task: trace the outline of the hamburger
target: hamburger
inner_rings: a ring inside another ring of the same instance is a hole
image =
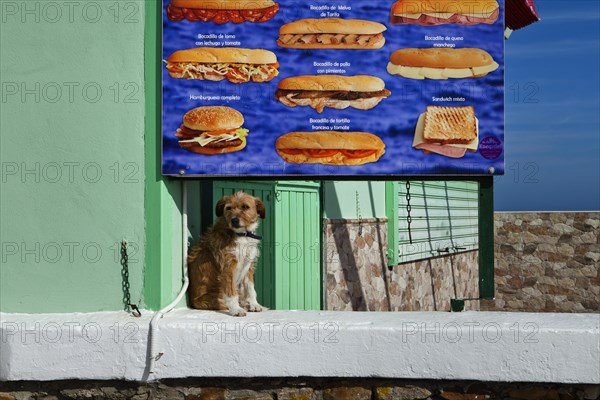
[[[174,52],[168,59],[166,65],[170,76],[174,78],[221,81],[226,79],[233,83],[258,82],[267,82],[279,75],[277,58],[275,54],[269,51],[261,49],[231,48],[194,48]]]
[[[425,26],[431,26],[449,24],[467,25],[484,24],[492,24],[496,22],[499,16],[500,11],[498,2],[495,0],[422,0],[418,1],[412,0],[399,0],[392,6],[391,15],[391,24],[413,24]]]
[[[385,82],[378,77],[364,75],[360,76],[318,75],[316,76],[299,76],[283,79],[279,84],[275,96],[277,100],[289,107],[304,106],[309,106],[315,109],[320,113],[327,107],[338,109],[345,109],[349,107],[364,110],[372,109],[384,99],[390,96],[391,92],[385,88]]]
[[[182,148],[195,153],[209,155],[225,154],[240,151],[246,147],[246,140],[249,130],[242,128],[245,119],[242,114],[233,108],[222,106],[209,106],[205,107],[200,107],[190,110],[184,115],[182,125],[177,131],[175,135],[179,140],[179,144]]]
[[[472,48],[455,49],[451,48],[406,48],[395,51],[391,56],[386,70],[393,75],[399,75],[411,79],[440,79],[444,80],[450,78],[475,78],[482,77],[499,68],[499,64],[495,62],[491,55],[482,49]]]
[[[180,21],[186,19],[192,21],[213,22],[217,24],[224,24],[230,22],[237,24],[247,22],[261,23],[273,18],[279,9],[279,5],[271,0],[239,0],[235,1],[227,0],[172,0],[167,7],[167,14],[169,19],[173,21]]]
[[[453,158],[461,158],[465,156],[466,152],[477,152],[479,141],[478,121],[475,115],[474,108],[470,106],[458,107],[428,106],[426,112],[420,116],[418,120],[413,143],[413,147],[422,150],[425,154],[434,153]]]
[[[382,33],[387,29],[383,24],[366,20],[330,18],[320,19],[303,19],[283,25],[280,29],[280,35],[277,42],[280,47],[303,49],[380,49],[385,43],[385,39]]]
[[[286,162],[298,164],[320,164],[344,166],[360,165],[377,161],[385,152],[385,145],[379,137],[370,133],[360,132],[315,131],[317,132],[292,132],[279,137],[276,141],[276,151]]]

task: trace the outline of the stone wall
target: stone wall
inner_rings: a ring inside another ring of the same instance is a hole
[[[449,311],[451,298],[471,298],[478,297],[478,252],[474,251],[397,265],[390,271],[387,266],[387,219],[365,219],[363,220],[327,220],[324,241],[326,245],[325,257],[327,309],[338,311]],[[480,308],[478,302],[467,302],[466,308],[472,310]]]
[[[600,312],[600,212],[579,212],[577,213],[495,213],[496,299],[492,302],[485,302],[481,308],[487,310],[541,312]]]
[[[151,384],[112,381],[100,382],[73,381],[57,382],[26,382],[0,383],[0,400],[148,400],[362,400],[472,400],[476,399],[539,400],[557,400],[570,399],[592,400],[600,398],[600,385],[577,385],[469,382],[459,381],[416,381],[373,379],[324,379],[320,378],[306,379],[274,379],[196,379],[174,380]]]

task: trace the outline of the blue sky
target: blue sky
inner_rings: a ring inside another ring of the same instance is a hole
[[[496,178],[495,193],[495,209],[501,211],[600,210],[600,0],[535,0],[542,21],[514,33],[506,43],[506,176]]]

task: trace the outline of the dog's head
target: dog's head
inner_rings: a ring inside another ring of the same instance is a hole
[[[238,233],[249,231],[254,232],[258,226],[259,218],[264,219],[266,215],[264,203],[258,198],[242,192],[238,192],[233,195],[224,197],[217,202],[216,209],[216,216],[224,218],[229,228]]]

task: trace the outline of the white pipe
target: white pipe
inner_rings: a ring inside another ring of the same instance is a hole
[[[155,313],[150,323],[149,358],[148,370],[149,374],[154,373],[155,362],[162,356],[162,353],[158,353],[156,352],[159,321],[179,303],[185,295],[189,284],[187,265],[188,238],[187,231],[187,183],[184,179],[182,182],[182,262],[183,284],[179,293],[173,301],[162,309]]]

